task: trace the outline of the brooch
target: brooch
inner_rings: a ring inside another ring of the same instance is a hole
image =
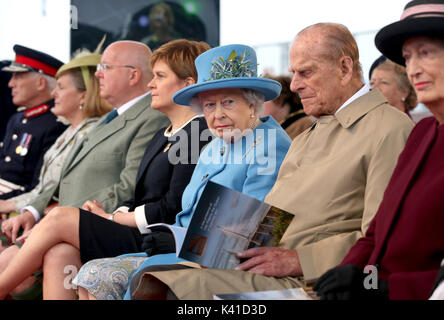
[[[164,153],[168,151],[170,148],[172,144],[171,142],[167,144],[163,151]]]

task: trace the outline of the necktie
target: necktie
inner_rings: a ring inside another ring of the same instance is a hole
[[[112,110],[110,113],[109,112],[104,122],[106,124],[110,122],[115,118],[119,115],[118,114],[117,109]]]

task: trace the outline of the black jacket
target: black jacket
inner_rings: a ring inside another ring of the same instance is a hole
[[[53,100],[42,105],[47,105],[45,109],[32,108],[25,111],[15,113],[9,120],[6,130],[4,139],[0,144],[0,178],[24,187],[22,191],[17,190],[12,192],[1,195],[0,199],[6,199],[28,191],[34,188],[38,181],[42,164],[43,164],[43,157],[46,152],[53,144],[58,137],[68,126],[56,121],[56,116],[49,111],[53,104]],[[24,153],[25,146],[27,150]],[[43,112],[40,110],[48,110]]]
[[[200,136],[201,132],[207,128],[206,120],[202,117],[194,119],[181,130],[173,136],[169,138],[164,136],[165,128],[158,131],[147,146],[146,150],[140,164],[137,176],[134,198],[121,205],[130,207],[130,211],[134,211],[136,207],[144,205],[146,219],[148,223],[164,223],[173,224],[175,221],[175,217],[182,209],[181,205],[182,193],[189,182],[202,149],[209,141],[201,141]],[[180,159],[179,163],[175,164],[174,161]]]

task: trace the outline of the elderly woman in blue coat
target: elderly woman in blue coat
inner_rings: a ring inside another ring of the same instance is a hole
[[[272,117],[260,117],[264,101],[272,100],[279,95],[281,88],[280,84],[273,80],[257,77],[256,55],[252,48],[242,45],[228,45],[209,50],[198,57],[195,62],[198,73],[198,83],[178,91],[172,99],[178,104],[191,106],[197,113],[203,113],[212,135],[216,137],[202,152],[191,179],[182,196],[182,210],[176,217],[176,226],[187,227],[204,187],[209,180],[251,196],[262,201],[274,184],[281,164],[291,143],[290,138]],[[121,299],[126,291],[131,274],[150,265],[161,265],[177,263],[186,260],[176,257],[173,236],[165,231],[154,231],[148,236],[145,246],[147,253],[93,260],[83,266],[74,282],[78,285],[80,298],[101,299]],[[160,247],[152,244],[157,242],[165,244]]]

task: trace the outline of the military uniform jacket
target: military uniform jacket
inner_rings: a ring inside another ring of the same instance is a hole
[[[24,190],[16,190],[7,194],[3,194],[0,198],[7,199],[32,189],[38,182],[40,171],[43,161],[44,154],[52,146],[59,135],[63,133],[67,126],[56,120],[56,116],[50,110],[54,102],[51,101],[39,106],[14,114],[10,119],[8,123],[4,139],[0,146],[0,178],[24,187]]]
[[[15,201],[15,208],[17,212],[20,212],[22,208],[26,206],[31,200],[35,198],[45,190],[53,187],[60,179],[60,175],[63,164],[71,149],[75,147],[82,139],[86,135],[90,132],[97,123],[98,117],[84,119],[75,129],[71,126],[62,133],[51,147],[45,154],[43,163],[39,177],[39,183],[30,191],[9,199],[11,201]]]
[[[81,207],[87,199],[101,201],[106,212],[112,212],[119,204],[133,196],[138,168],[147,145],[157,131],[161,128],[170,124],[166,116],[150,107],[151,101],[151,96],[147,95],[126,111],[107,124],[104,123],[106,115],[99,120],[97,126],[70,152],[62,168],[60,182],[53,188],[43,193],[29,204],[41,214],[53,198],[57,198],[61,206]]]
[[[296,215],[281,240],[280,246],[286,249],[297,249],[305,280],[311,281],[317,278],[327,270],[339,264],[358,239],[363,236],[378,208],[399,156],[414,125],[407,115],[390,106],[378,90],[373,90],[354,101],[334,115],[322,116],[312,127],[295,138],[282,164],[276,183],[264,201]],[[301,279],[294,277],[275,278],[237,270],[199,269],[186,269],[170,271],[154,271],[149,273],[167,284],[179,299],[211,299],[213,294],[285,289],[301,285]]]

